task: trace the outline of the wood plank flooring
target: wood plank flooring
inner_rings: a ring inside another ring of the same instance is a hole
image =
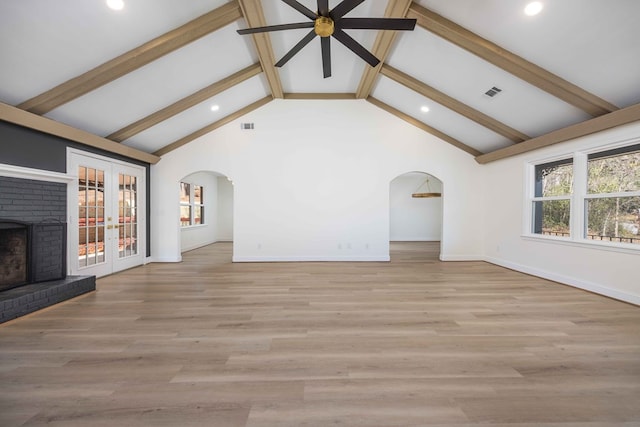
[[[410,426],[467,426],[478,425],[583,427],[606,426],[640,426],[640,308],[481,262],[438,262],[436,243],[393,243],[391,263],[301,263],[231,264],[231,244],[216,244],[184,254],[183,264],[150,264],[98,280],[98,291],[0,326],[0,426]]]

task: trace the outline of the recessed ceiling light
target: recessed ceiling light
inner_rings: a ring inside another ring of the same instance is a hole
[[[530,16],[534,16],[538,14],[542,11],[543,7],[543,3],[538,1],[535,1],[530,3],[525,7],[524,12],[526,15]]]
[[[106,2],[108,7],[114,10],[122,10],[124,7],[124,0],[107,0]]]
[[[219,105],[212,105],[210,108],[210,110],[214,112],[219,110],[220,109]]]
[[[430,110],[428,106],[422,106],[421,109],[422,112],[425,113],[429,112]]]

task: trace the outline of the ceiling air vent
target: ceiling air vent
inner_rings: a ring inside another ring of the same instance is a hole
[[[492,88],[485,92],[485,95],[492,98],[496,95],[500,93],[503,90],[495,86],[492,87]]]
[[[244,130],[253,130],[254,128],[254,123],[241,123],[241,129]]]

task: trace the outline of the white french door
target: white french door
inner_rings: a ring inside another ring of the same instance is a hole
[[[69,267],[72,274],[102,276],[143,264],[145,253],[145,227],[144,223],[145,205],[145,171],[143,167],[116,161],[101,157],[70,152],[68,158],[68,172],[77,175],[77,179],[69,192]]]

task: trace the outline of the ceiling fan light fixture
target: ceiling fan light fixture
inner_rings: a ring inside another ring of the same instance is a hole
[[[334,34],[335,26],[334,21],[329,17],[319,16],[315,21],[314,30],[317,35],[321,37],[329,37]]]

